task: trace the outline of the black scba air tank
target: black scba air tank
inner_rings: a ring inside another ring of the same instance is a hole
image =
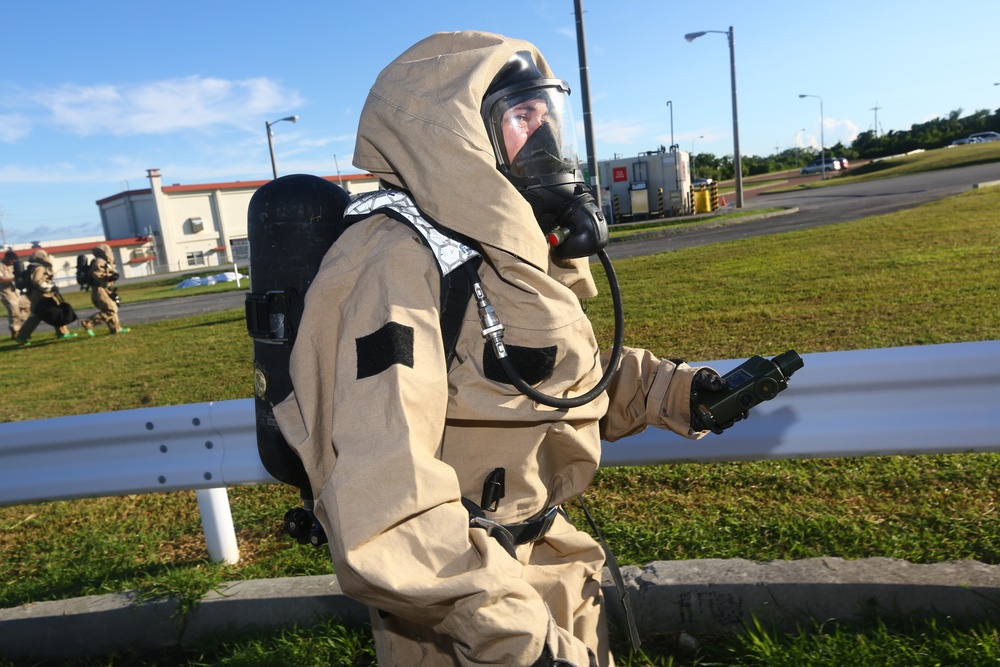
[[[326,252],[345,229],[344,212],[349,202],[349,194],[337,185],[317,176],[296,174],[270,181],[255,192],[248,207],[248,238],[250,249],[250,291],[245,301],[247,328],[254,345],[254,385],[256,426],[259,455],[267,471],[277,479],[300,489],[304,500],[311,500],[310,484],[302,463],[284,439],[275,420],[273,406],[285,399],[293,390],[289,370],[291,350],[303,312],[306,293]]]

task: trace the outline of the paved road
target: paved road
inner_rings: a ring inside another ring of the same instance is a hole
[[[844,222],[906,209],[967,191],[975,184],[1000,180],[1000,163],[987,164],[866,182],[784,193],[764,194],[756,190],[745,190],[744,205],[745,209],[784,207],[800,209],[796,213],[709,229],[704,228],[678,229],[669,236],[612,244],[608,249],[608,255],[614,259],[637,256],[717,242],[796,230],[821,225]],[[126,300],[121,309],[121,319],[125,326],[243,307],[245,291],[236,291],[130,304]],[[87,317],[93,310],[80,311],[80,317]],[[752,188],[752,183],[745,183],[745,188]]]

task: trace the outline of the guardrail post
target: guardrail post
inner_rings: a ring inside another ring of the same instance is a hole
[[[201,489],[195,490],[201,515],[206,543],[210,559],[214,562],[223,562],[234,565],[239,559],[239,551],[226,488]]]

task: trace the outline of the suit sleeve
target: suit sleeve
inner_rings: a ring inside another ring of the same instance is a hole
[[[702,438],[709,431],[694,431],[690,425],[691,410],[690,405],[691,385],[694,374],[702,367],[691,367],[685,363],[659,359],[648,350],[624,348],[619,369],[608,388],[609,408],[600,423],[602,439],[613,441],[642,431],[648,426],[664,428],[691,439]],[[606,364],[610,353],[602,360]]]
[[[362,259],[347,272],[322,271],[311,287],[292,359],[294,398],[274,408],[284,434],[305,462],[316,499],[316,515],[330,535],[331,554],[340,585],[354,598],[379,610],[430,626],[452,637],[472,664],[530,664],[541,652],[549,624],[548,610],[537,592],[521,578],[521,566],[481,529],[470,529],[468,515],[460,501],[460,487],[455,471],[438,458],[444,431],[449,388],[439,322],[440,273],[429,252],[410,240]],[[343,256],[335,258],[338,268],[353,260]]]

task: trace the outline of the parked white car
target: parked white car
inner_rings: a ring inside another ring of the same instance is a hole
[[[817,158],[802,168],[800,174],[807,174],[820,173],[824,171],[822,159]],[[837,171],[842,168],[841,161],[837,158],[827,156],[826,161],[825,171]]]
[[[1000,140],[1000,133],[993,131],[989,131],[985,132],[975,133],[969,136],[970,140],[974,139],[977,142],[988,142]]]
[[[974,133],[965,138],[954,140],[951,145],[959,145],[990,142],[1000,140],[1000,133],[993,131]]]

